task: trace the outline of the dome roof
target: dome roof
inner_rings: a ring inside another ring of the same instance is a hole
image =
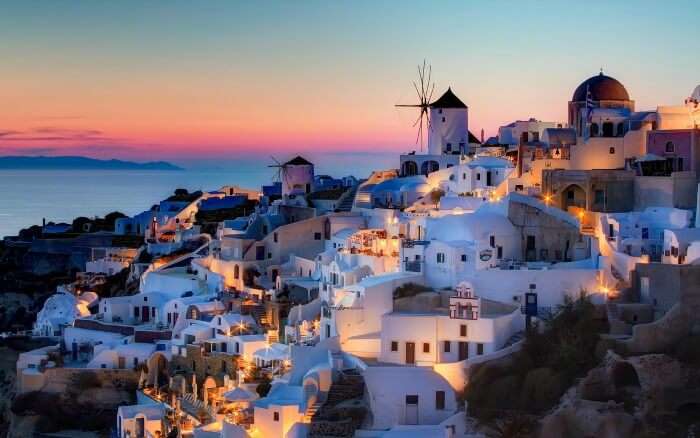
[[[630,100],[628,93],[624,86],[617,80],[611,77],[605,75],[601,72],[599,75],[591,77],[579,85],[574,92],[572,99],[573,102],[579,102],[586,101],[586,95],[589,90],[594,101],[609,100],[615,100],[619,101]]]
[[[697,101],[700,101],[700,85],[698,85],[694,90],[691,95],[691,99],[693,99]]]

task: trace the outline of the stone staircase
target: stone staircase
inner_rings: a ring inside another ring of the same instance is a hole
[[[319,401],[316,401],[316,402],[309,406],[306,411],[305,413],[303,422],[306,423],[311,423],[312,419],[321,408],[323,406],[323,402]]]
[[[505,343],[503,347],[503,348],[507,348],[524,339],[525,337],[525,332],[523,331],[519,331],[511,336]]]
[[[354,437],[355,430],[360,427],[367,410],[363,402],[365,384],[363,376],[356,369],[342,371],[338,377],[331,386],[324,403],[318,402],[310,406],[307,410],[305,417],[310,423],[308,437],[313,438],[340,437]]]
[[[213,419],[215,416],[211,407],[212,406],[205,406],[203,402],[195,397],[193,393],[186,393],[181,399],[181,405],[183,410],[196,417],[201,410],[205,410]]]
[[[267,315],[267,313],[264,306],[260,305],[256,305],[248,308],[248,314],[250,314],[259,325],[263,327],[268,325],[269,321]]]
[[[356,184],[341,195],[337,202],[335,212],[347,212],[351,211],[357,191],[359,184]]]

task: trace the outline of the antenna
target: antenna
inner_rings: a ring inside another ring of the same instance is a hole
[[[417,69],[418,73],[418,80],[412,82],[418,98],[418,103],[405,105],[401,104],[394,105],[397,107],[403,107],[420,108],[419,115],[413,124],[413,127],[418,127],[416,138],[416,144],[420,144],[421,152],[423,149],[423,143],[424,130],[427,131],[430,129],[431,125],[430,117],[428,109],[430,105],[434,91],[435,85],[432,81],[432,67],[424,60],[422,65],[418,65]]]

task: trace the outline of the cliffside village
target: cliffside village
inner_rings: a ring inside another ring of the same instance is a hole
[[[104,385],[134,383],[137,404],[119,406],[113,429],[118,438],[190,437],[203,438],[349,436],[372,438],[480,436],[470,426],[462,395],[476,366],[514,354],[522,347],[527,327],[555,315],[561,305],[584,294],[607,315],[614,382],[621,366],[632,367],[643,385],[648,372],[630,358],[636,354],[660,352],[690,332],[700,320],[700,220],[697,216],[700,161],[700,86],[683,102],[640,111],[622,83],[601,73],[581,82],[567,104],[567,121],[520,120],[500,127],[495,138],[478,138],[469,131],[469,108],[450,88],[427,106],[430,117],[426,149],[397,156],[396,169],[376,169],[366,180],[315,174],[313,163],[299,156],[278,165],[279,181],[256,190],[229,185],[185,201],[167,200],[136,216],[116,219],[114,231],[100,233],[87,243],[78,281],[60,287],[39,312],[33,335],[56,339],[54,345],[21,354],[17,366],[17,392],[62,391],[82,373],[99,376]],[[100,298],[93,287],[124,271],[136,288],[131,294]],[[199,214],[234,208],[251,204],[245,214],[219,221],[206,232],[194,219]],[[120,247],[115,236],[142,236],[141,248]]]

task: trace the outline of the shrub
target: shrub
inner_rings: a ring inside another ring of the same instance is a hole
[[[394,299],[407,297],[411,297],[423,292],[432,291],[432,289],[428,287],[415,283],[410,282],[398,287],[394,290],[393,295]]]
[[[271,388],[271,383],[268,378],[263,381],[256,386],[256,391],[261,398],[267,396]]]
[[[544,327],[536,325],[528,331],[521,350],[513,354],[507,363],[492,362],[483,364],[473,373],[465,390],[465,397],[469,404],[470,413],[479,419],[490,423],[504,412],[513,411],[532,414],[539,414],[554,406],[576,377],[583,376],[596,365],[596,350],[599,340],[599,334],[607,330],[606,322],[597,318],[595,307],[583,292],[577,300],[567,299],[554,317],[541,323]]]

